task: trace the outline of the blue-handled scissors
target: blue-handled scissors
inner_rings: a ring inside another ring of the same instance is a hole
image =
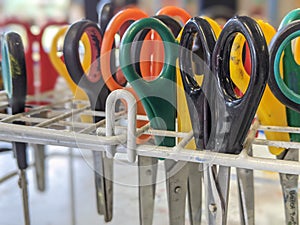
[[[196,17],[187,22],[182,33],[179,60],[181,74],[193,127],[196,144],[199,149],[206,149],[224,153],[237,154],[242,150],[244,141],[253,119],[263,93],[268,77],[268,56],[267,45],[261,30],[257,23],[252,18],[242,16],[231,19],[226,23],[217,41],[215,35],[209,23],[204,19]],[[229,167],[219,166],[219,171],[213,166],[213,162],[208,162],[207,166],[204,170],[204,178],[206,190],[206,204],[208,224],[226,224],[228,198],[230,169]],[[252,64],[252,74],[249,86],[244,96],[239,99],[235,94],[234,87],[230,77],[229,63],[232,44],[237,33],[244,35],[249,44]],[[202,84],[198,84],[194,77],[192,69],[192,60],[191,51],[194,44],[203,48],[202,54],[198,56],[202,63],[202,68],[204,76]]]
[[[96,23],[86,20],[82,20],[71,25],[68,30],[65,37],[63,51],[66,66],[73,81],[81,88],[85,91],[88,96],[91,105],[91,109],[97,111],[105,111],[105,107],[106,99],[110,92],[102,77],[100,66],[100,53],[103,34],[102,32]],[[96,194],[98,213],[102,215],[103,214],[106,222],[111,221],[112,217],[113,197],[113,184],[112,180],[113,172],[113,163],[112,159],[107,158],[105,153],[93,151],[93,154],[95,170],[95,176]],[[91,65],[88,74],[84,72],[78,51],[80,40],[83,34],[87,35],[90,42],[91,50]],[[94,123],[98,122],[105,118],[103,117],[94,116]]]
[[[25,112],[25,105],[27,89],[27,80],[24,48],[21,37],[17,33],[9,32],[1,36],[1,55],[2,59],[1,63],[2,71],[2,76],[4,88],[8,95],[10,112],[12,115]],[[28,166],[27,153],[26,149],[27,147],[26,143],[13,142],[13,148],[14,154],[16,158],[19,171],[20,180],[20,186],[22,190],[23,205],[24,217],[25,224],[30,224],[30,219],[28,197],[27,184],[26,171],[25,171]],[[12,122],[18,124],[25,124],[22,122]]]

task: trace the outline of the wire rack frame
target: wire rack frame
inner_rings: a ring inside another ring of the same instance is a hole
[[[9,142],[14,141],[35,144],[63,146],[73,148],[79,148],[83,150],[106,151],[108,157],[114,157],[116,152],[125,153],[116,146],[126,146],[127,155],[130,162],[134,162],[137,155],[170,159],[183,161],[226,166],[256,170],[264,170],[292,174],[300,174],[300,162],[282,160],[250,156],[248,153],[253,145],[272,146],[286,148],[300,148],[300,143],[294,142],[272,141],[256,138],[255,135],[258,130],[288,133],[300,133],[300,128],[296,127],[261,126],[256,119],[250,129],[242,150],[240,154],[235,155],[215,152],[211,150],[193,150],[184,148],[193,137],[193,133],[176,132],[152,129],[149,124],[141,128],[136,128],[136,120],[146,120],[145,116],[136,115],[136,102],[134,97],[128,92],[124,90],[118,90],[111,93],[107,99],[106,108],[106,112],[99,112],[91,111],[88,105],[77,107],[85,102],[76,100],[71,96],[67,94],[65,99],[61,99],[61,92],[57,91],[44,94],[43,98],[49,100],[49,104],[35,107],[26,112],[14,115],[9,115],[6,113],[0,113],[0,140]],[[157,146],[149,143],[138,145],[136,143],[136,137],[145,134],[157,136],[166,136],[182,139],[175,147],[167,147]],[[105,119],[95,124],[82,122],[78,119],[81,115],[94,116],[105,116]],[[124,99],[127,103],[128,112],[122,111],[113,113],[115,108],[115,104],[119,99]],[[7,97],[5,92],[0,92],[0,109],[4,109],[8,106]],[[126,125],[119,125],[117,121],[126,119]],[[14,121],[23,121],[26,125],[21,125],[13,124]],[[29,97],[30,101],[35,99],[33,97]],[[54,95],[59,92],[59,97]],[[99,148],[103,146],[106,148]]]

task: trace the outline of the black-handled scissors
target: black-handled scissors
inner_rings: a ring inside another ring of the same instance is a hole
[[[13,32],[9,32],[1,36],[1,55],[2,59],[1,63],[2,71],[2,76],[4,87],[7,93],[9,101],[10,112],[12,115],[25,112],[25,105],[27,90],[27,80],[25,58],[24,48],[23,43],[21,38],[18,34]],[[23,204],[24,216],[25,224],[30,225],[29,205],[28,201],[27,180],[25,171],[28,166],[27,155],[26,147],[27,149],[27,143],[13,142],[13,149],[17,162],[18,168],[20,172],[20,186],[22,190]],[[25,124],[22,122],[12,122],[18,124]]]
[[[201,18],[196,17],[187,22],[182,33],[179,62],[181,74],[191,118],[197,147],[201,149],[206,149],[226,153],[238,153],[242,150],[244,141],[258,106],[266,84],[268,76],[268,48],[261,30],[257,23],[252,18],[242,16],[233,18],[226,23],[217,41],[214,33],[208,22]],[[218,221],[225,225],[226,221],[229,185],[230,167],[219,166],[218,174],[213,166],[213,162],[208,162],[208,168],[204,169],[206,188],[208,224],[214,224]],[[244,35],[249,44],[252,64],[252,73],[250,83],[244,96],[240,98],[236,97],[233,84],[230,77],[229,63],[232,44],[237,33],[240,33]],[[204,77],[202,85],[195,80],[192,68],[191,51],[194,44],[202,47],[203,51],[197,51],[199,59],[202,63],[202,69]],[[218,210],[209,210],[209,208]]]
[[[105,105],[108,94],[109,95],[110,91],[103,80],[100,67],[100,55],[103,33],[96,23],[86,20],[82,20],[71,25],[68,30],[65,37],[63,51],[66,66],[73,81],[86,92],[89,98],[92,110],[99,111],[105,111]],[[110,221],[112,217],[113,187],[112,179],[113,173],[113,163],[112,159],[107,158],[105,153],[93,151],[95,171],[95,180],[96,190],[97,206],[99,214],[103,214],[106,222]],[[88,73],[85,72],[80,61],[80,56],[78,51],[80,39],[84,33],[88,36],[91,48],[91,65]],[[94,121],[95,123],[105,118],[103,117],[94,116]]]

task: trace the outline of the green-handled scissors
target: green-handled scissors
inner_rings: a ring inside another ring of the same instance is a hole
[[[175,38],[168,28],[161,22],[154,18],[145,18],[133,23],[126,32],[120,46],[120,64],[123,72],[126,78],[132,86],[141,100],[150,121],[151,127],[155,129],[175,131],[176,109],[176,72],[175,68],[178,48]],[[156,30],[163,40],[165,54],[163,67],[161,72],[155,80],[149,81],[144,80],[134,69],[134,63],[131,62],[131,52],[132,44],[136,36],[141,31],[148,28]],[[187,176],[186,164],[182,162],[176,162],[172,160],[165,160],[169,211],[170,224],[175,225],[184,224],[185,218],[185,205],[187,186],[186,178]],[[171,137],[155,137],[156,144],[162,146],[167,146],[171,147],[175,145],[175,138]]]
[[[273,93],[281,102],[287,106],[287,117],[288,125],[294,127],[299,127],[300,125],[300,67],[295,58],[292,48],[292,40],[300,36],[300,9],[296,9],[287,14],[280,24],[279,30],[273,39],[270,48],[270,70],[269,85]],[[284,199],[285,208],[286,224],[299,224],[298,205],[298,175],[280,174],[280,178]],[[277,157],[280,159],[295,161],[299,161],[299,154],[298,149],[294,149],[287,149]],[[300,142],[300,134],[290,134],[291,141]],[[283,80],[281,77],[281,72],[283,76]]]

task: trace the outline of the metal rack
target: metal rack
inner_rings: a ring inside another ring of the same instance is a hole
[[[35,144],[63,146],[74,148],[79,148],[83,150],[106,151],[109,157],[113,157],[117,151],[128,155],[128,160],[131,162],[135,161],[136,155],[148,156],[200,163],[208,164],[212,164],[257,170],[263,170],[293,174],[300,174],[300,162],[287,161],[267,158],[255,157],[248,155],[249,149],[254,145],[274,146],[288,148],[300,148],[300,143],[294,142],[270,141],[256,138],[255,135],[258,130],[267,131],[295,133],[300,133],[300,128],[284,127],[260,126],[257,120],[254,121],[245,142],[243,151],[239,155],[225,154],[207,150],[199,151],[195,151],[185,148],[186,144],[193,138],[192,132],[188,133],[180,132],[174,132],[152,129],[149,124],[141,128],[136,129],[136,119],[148,119],[142,116],[136,115],[135,99],[129,92],[122,90],[118,90],[111,93],[107,100],[106,109],[106,113],[91,111],[87,102],[84,107],[78,108],[78,105],[85,103],[82,101],[74,100],[68,92],[57,90],[56,91],[45,94],[38,98],[29,96],[27,100],[44,101],[48,100],[49,104],[35,107],[24,113],[11,116],[5,113],[0,113],[0,141],[17,141]],[[183,139],[174,147],[166,147],[156,146],[150,143],[136,145],[136,137],[143,134],[147,134],[161,136],[169,136]],[[104,116],[107,118],[95,124],[79,122],[80,115]],[[128,112],[124,111],[113,113],[115,107],[115,103],[121,99],[126,100]],[[8,104],[5,92],[0,92],[0,108],[6,108]],[[126,119],[127,125],[117,125],[116,121],[122,119]],[[12,124],[13,121],[24,121],[26,125],[20,125]],[[122,148],[118,148],[120,145],[125,146],[126,151]],[[61,96],[66,96],[62,101]],[[106,146],[102,149],[98,146]]]

